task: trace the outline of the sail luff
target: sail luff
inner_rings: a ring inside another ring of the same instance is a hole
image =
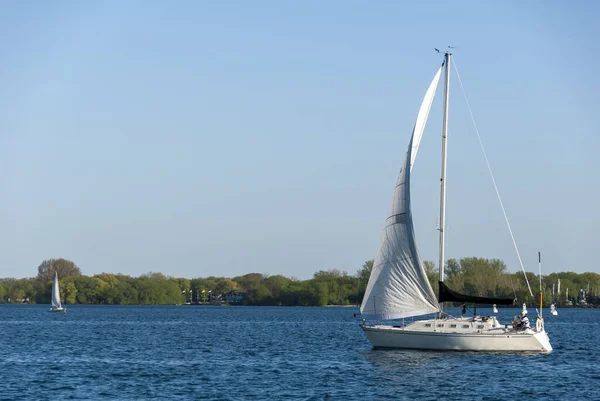
[[[387,217],[380,247],[375,260],[373,268],[361,307],[361,315],[367,319],[390,319],[415,316],[437,312],[439,307],[436,298],[430,285],[417,248],[412,220],[410,201],[410,173],[418,148],[441,73],[440,67],[431,83],[421,105],[395,189],[391,207]]]

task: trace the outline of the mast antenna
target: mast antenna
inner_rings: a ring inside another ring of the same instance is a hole
[[[444,54],[448,53],[450,54],[453,52],[451,51],[457,47],[453,46],[447,46],[448,50],[449,49],[446,53],[445,51]],[[439,48],[434,48],[434,49],[437,53],[441,53],[443,52],[438,49]]]

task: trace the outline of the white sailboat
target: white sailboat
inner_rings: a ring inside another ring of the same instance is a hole
[[[551,312],[551,314],[555,316],[558,315],[558,312],[556,308],[555,304],[551,304],[550,306]]]
[[[381,245],[375,259],[374,265],[360,310],[363,321],[361,327],[374,348],[390,348],[469,351],[522,351],[551,352],[552,348],[540,315],[534,328],[514,328],[510,325],[501,324],[494,316],[453,317],[443,311],[443,302],[448,301],[464,303],[509,305],[514,303],[512,299],[477,297],[456,293],[444,284],[444,247],[447,133],[451,52],[446,52],[444,61],[431,82],[420,108],[396,185],[391,207],[385,225]],[[442,154],[440,220],[439,224],[440,238],[440,264],[439,295],[437,299],[428,280],[418,251],[413,227],[410,196],[411,171],[439,80],[445,66],[445,91],[442,137]],[[416,321],[405,325],[391,325],[371,322],[406,318],[434,313],[434,319]]]
[[[63,308],[61,304],[60,297],[59,285],[57,276],[56,272],[55,275],[52,288],[51,307],[49,310],[51,312],[66,312],[66,308]]]

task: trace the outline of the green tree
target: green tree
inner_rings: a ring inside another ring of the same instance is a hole
[[[61,293],[63,300],[64,303],[69,304],[75,304],[77,300],[76,295],[77,297],[77,289],[75,285],[72,281],[67,281],[69,282],[64,282],[61,284]]]
[[[444,271],[447,278],[450,279],[454,277],[462,275],[462,269],[460,263],[455,259],[448,259],[446,262]]]
[[[237,283],[234,281],[230,279],[224,278],[225,279],[220,279],[217,283],[214,291],[218,294],[226,294],[237,289]]]
[[[322,282],[316,281],[318,282],[313,282],[311,286],[310,286],[312,298],[309,303],[312,305],[324,306],[328,304],[329,298],[329,291],[328,286],[326,282]]]
[[[88,304],[95,304],[100,303],[101,299],[101,295],[98,286],[98,280],[96,280],[92,277],[84,276],[78,276],[73,278],[73,282],[77,288],[76,299],[77,303]]]
[[[311,290],[309,286],[312,280],[302,281],[296,281],[292,280],[289,284],[284,292],[282,292],[281,300],[281,304],[287,306],[304,306],[315,305],[313,295]]]
[[[435,263],[431,261],[424,261],[423,264],[429,283],[434,291],[436,295],[439,291],[439,284],[438,286],[439,278],[439,272],[436,267]]]
[[[81,272],[78,266],[72,261],[61,258],[57,259],[51,259],[45,260],[39,265],[37,278],[40,280],[52,280],[56,272],[59,278],[63,278],[76,275],[81,275]]]
[[[274,304],[271,293],[267,287],[261,283],[247,291],[247,295],[248,303],[252,305],[272,305]]]
[[[281,275],[276,275],[268,277],[264,280],[264,284],[269,290],[276,305],[283,305],[283,297],[292,282],[292,280]]]
[[[108,299],[110,303],[117,304],[139,304],[138,292],[134,285],[135,279],[128,278],[119,282],[116,287],[111,288],[111,291],[108,295]]]
[[[0,303],[4,303],[6,301],[6,297],[8,292],[8,288],[7,287],[4,283],[0,281]]]
[[[362,267],[357,273],[357,277],[364,286],[366,288],[369,279],[373,268],[374,263],[373,259],[365,262]]]

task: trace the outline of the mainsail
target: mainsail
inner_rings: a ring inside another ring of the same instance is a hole
[[[361,307],[361,316],[366,319],[379,319],[383,320],[414,316],[437,312],[439,307],[436,297],[430,285],[417,248],[412,220],[410,200],[410,175],[416,156],[442,70],[443,64],[438,70],[429,87],[420,108],[403,164],[397,181],[390,211],[387,217],[380,247],[377,254]]]
[[[53,280],[52,294],[51,303],[54,308],[61,308],[60,295],[58,281],[57,275],[55,272],[54,282]]]

